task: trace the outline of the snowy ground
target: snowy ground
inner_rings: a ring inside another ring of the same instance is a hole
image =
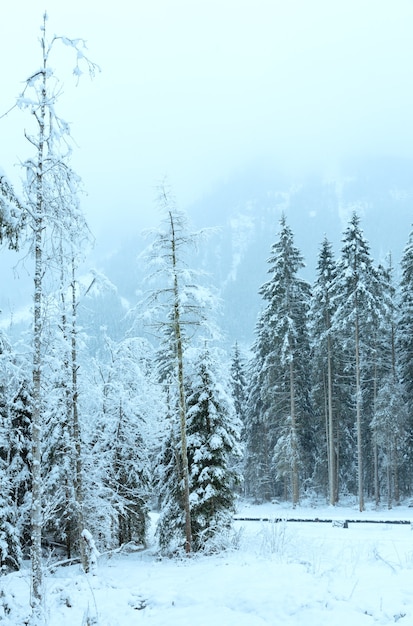
[[[413,533],[409,525],[350,523],[347,529],[330,523],[237,521],[232,541],[233,549],[215,556],[198,556],[182,560],[159,559],[151,550],[101,557],[96,575],[83,575],[77,566],[61,567],[46,577],[46,603],[49,626],[80,626],[86,624],[105,626],[269,626],[362,626],[400,623],[407,626],[413,624]],[[413,509],[406,506],[358,513],[356,507],[338,508],[302,506],[293,510],[283,505],[240,506],[239,517],[344,519],[397,520],[413,521]],[[6,604],[8,613],[0,612],[0,621],[6,626],[23,626],[29,612],[30,573],[25,571],[0,578],[0,604]]]

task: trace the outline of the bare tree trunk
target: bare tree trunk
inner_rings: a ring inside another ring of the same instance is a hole
[[[327,387],[328,383],[326,383],[325,378],[323,373],[324,404],[324,419],[325,437],[326,445],[327,467],[327,480],[326,491],[328,499],[331,501],[330,486],[331,464],[330,445],[329,415],[328,414],[328,396]]]
[[[75,268],[75,259],[71,258],[72,275],[71,286],[72,304],[71,337],[71,359],[72,381],[72,411],[73,433],[75,457],[74,489],[75,493],[77,522],[77,529],[80,553],[81,563],[83,569],[87,574],[90,570],[90,566],[85,547],[85,543],[83,540],[83,532],[85,529],[83,507],[84,509],[83,479],[82,456],[82,449],[78,407],[78,382],[77,375],[78,371],[77,354],[77,310],[76,291]]]
[[[295,383],[293,361],[291,357],[290,366],[290,408],[291,414],[292,448],[293,459],[292,460],[292,502],[294,507],[299,501],[299,478],[298,461],[297,432],[296,418],[295,397]]]
[[[377,508],[380,503],[380,497],[379,476],[379,472],[378,451],[377,438],[375,433],[373,433],[373,446],[374,468],[374,482],[375,504]]]
[[[377,437],[375,431],[373,434],[373,447],[374,469],[374,481],[375,503],[378,508],[380,501],[380,493],[379,470],[379,463],[378,452]],[[374,354],[375,354],[374,376],[373,391],[373,416],[376,412],[377,390],[377,359],[376,357],[377,353],[376,348],[377,342],[376,342]]]
[[[390,442],[388,439],[388,448],[387,471],[387,485],[388,495],[387,493],[388,499],[388,510],[392,509],[392,477],[393,455]]]
[[[64,263],[63,240],[61,233],[58,250],[60,270],[60,291],[61,313],[61,328],[64,344],[64,349],[62,366],[64,373],[64,378],[62,384],[65,395],[65,420],[62,425],[63,435],[63,439],[67,444],[67,448],[63,450],[63,454],[67,455],[70,461],[69,468],[72,469],[73,454],[73,431],[71,421],[71,412],[72,402],[70,384],[70,369],[68,347],[68,343],[69,339],[68,334],[67,307],[65,291],[66,291]],[[66,507],[64,517],[65,523],[64,532],[66,536],[66,540],[67,558],[71,558],[73,531],[73,522],[71,514],[73,510],[73,475],[71,471],[70,474],[66,474],[64,478],[66,495],[65,502]]]
[[[333,407],[332,375],[332,365],[331,342],[330,333],[327,336],[327,366],[328,370],[327,373],[328,377],[327,386],[328,410],[328,429],[329,437],[328,441],[329,459],[329,497],[331,505],[335,505],[337,501],[336,496],[336,485],[338,482],[336,478],[336,464],[335,457],[334,434]],[[329,319],[328,321],[328,330],[329,328]]]
[[[270,501],[273,496],[273,491],[271,483],[271,455],[269,443],[268,425],[265,419],[263,424],[262,439],[263,450],[262,461],[263,468],[262,471],[257,474],[257,480],[259,475],[262,477],[256,483],[260,497],[265,501]],[[257,487],[255,490],[257,496]]]
[[[394,488],[394,500],[396,505],[400,504],[399,480],[398,477],[398,465],[397,442],[397,437],[394,437],[393,444],[392,467],[392,472]]]
[[[178,369],[179,412],[180,416],[181,451],[182,461],[182,475],[184,486],[185,535],[185,550],[188,555],[191,551],[192,545],[192,531],[189,492],[189,474],[187,450],[186,425],[186,409],[184,379],[183,352],[181,329],[180,302],[180,297],[177,268],[176,245],[176,241],[173,217],[171,212],[169,212],[171,231],[171,241],[172,263],[174,282],[173,286],[174,294],[174,311],[173,315],[174,331],[177,355]]]
[[[41,460],[42,428],[41,368],[41,353],[42,343],[41,339],[42,327],[42,273],[43,269],[42,256],[42,215],[37,215],[36,220],[35,266],[34,321],[33,383],[32,418],[32,463],[31,467],[32,481],[31,533],[32,595],[32,609],[37,613],[42,602],[42,565],[41,561],[42,551],[41,547],[42,533],[42,483]]]
[[[45,20],[43,26],[42,48],[43,58],[42,76],[41,105],[35,115],[39,130],[37,148],[36,191],[36,204],[34,214],[34,255],[35,259],[34,280],[34,310],[33,333],[33,374],[32,425],[32,492],[31,525],[32,604],[34,622],[44,621],[42,604],[43,600],[42,553],[41,543],[42,539],[42,473],[41,469],[42,437],[42,397],[41,393],[42,349],[43,277],[44,270],[43,253],[44,203],[43,176],[45,139],[46,102],[47,98],[46,82],[47,72],[47,58],[45,44]]]
[[[399,479],[398,468],[399,464],[398,451],[398,437],[396,433],[392,438],[392,447],[393,451],[392,456],[392,474],[394,489],[394,500],[396,505],[400,505]],[[395,327],[394,318],[392,315],[391,334],[391,352],[392,370],[393,380],[396,384],[397,381],[396,360],[395,333]]]
[[[360,348],[359,341],[359,324],[358,313],[356,310],[355,331],[355,357],[356,379],[356,417],[357,439],[357,459],[358,485],[359,507],[360,512],[364,511],[364,498],[363,473],[362,435],[361,412],[361,392],[360,369],[360,356],[359,352]]]

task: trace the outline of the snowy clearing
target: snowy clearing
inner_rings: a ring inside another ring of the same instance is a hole
[[[85,624],[98,624],[102,626],[128,626],[141,624],[149,626],[261,626],[265,625],[314,626],[365,626],[371,624],[413,624],[413,535],[410,524],[350,523],[347,529],[333,523],[306,522],[236,521],[232,538],[232,549],[214,556],[196,556],[181,560],[159,559],[153,549],[100,557],[97,575],[83,575],[77,565],[61,567],[46,577],[46,603],[49,626],[75,626]],[[413,509],[406,506],[358,513],[353,507],[298,507],[294,510],[287,506],[275,505],[240,506],[238,515],[244,517],[337,519],[402,520],[409,522],[413,517]],[[7,626],[23,626],[29,613],[30,576],[27,570],[0,578],[0,620]]]

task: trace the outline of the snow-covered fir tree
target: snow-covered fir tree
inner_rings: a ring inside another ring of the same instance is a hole
[[[310,380],[308,368],[309,356],[309,341],[307,325],[307,316],[310,294],[309,284],[298,275],[304,264],[301,254],[294,244],[293,234],[283,214],[280,223],[279,240],[272,246],[268,272],[271,277],[259,290],[267,305],[258,319],[251,369],[247,421],[246,477],[249,493],[261,499],[275,495],[275,482],[282,483],[281,491],[288,490],[295,505],[299,500],[300,480],[307,478],[304,473],[310,469],[312,449],[312,433],[310,395]]]
[[[10,415],[11,396],[10,398],[10,348],[3,334],[0,334],[0,341],[0,572],[3,574],[11,569],[19,569],[22,557],[21,552],[21,543],[17,531],[17,521],[15,517],[15,509],[12,498],[13,490],[13,484],[9,469],[10,465],[10,438],[12,430]]]
[[[23,201],[19,199],[6,175],[0,167],[0,244],[7,242],[8,247],[14,250],[18,249],[22,233],[26,219],[26,214]]]
[[[387,379],[383,382],[378,392],[375,404],[374,414],[371,424],[375,445],[377,446],[377,474],[378,486],[376,498],[377,505],[380,501],[382,489],[385,493],[388,509],[392,508],[393,504],[400,504],[400,477],[404,472],[409,453],[409,449],[406,428],[408,421],[408,412],[404,399],[402,386],[395,376],[389,375]]]
[[[183,491],[179,500],[183,507],[185,523],[185,552],[190,553],[192,549],[192,537],[189,495],[189,474],[187,450],[187,417],[185,393],[185,386],[186,378],[184,368],[184,335],[187,325],[199,325],[199,319],[195,312],[199,309],[194,304],[194,293],[187,281],[187,272],[182,259],[183,250],[192,242],[187,232],[187,223],[185,215],[177,210],[170,191],[162,186],[160,193],[160,202],[166,214],[162,230],[157,233],[150,253],[152,263],[158,266],[157,273],[160,271],[165,282],[161,289],[156,289],[152,294],[152,300],[161,306],[164,318],[160,323],[160,328],[169,330],[170,337],[173,342],[172,351],[174,359],[173,364],[173,380],[176,384],[177,404],[179,419],[180,462],[179,469],[181,475]]]
[[[407,451],[410,467],[413,467],[413,348],[413,228],[409,235],[401,260],[401,275],[398,300],[399,310],[396,333],[396,342],[398,358],[398,370],[403,390],[404,400],[406,404],[408,412],[408,419],[406,425],[406,435],[408,439],[408,451]],[[412,484],[410,479],[409,484]]]
[[[21,549],[25,534],[22,527],[28,528],[24,513],[27,513],[27,505],[29,490],[22,486],[29,484],[29,468],[27,462],[29,441],[26,435],[30,427],[30,421],[17,425],[23,428],[22,438],[17,449],[22,451],[21,463],[15,458],[16,448],[13,447],[13,440],[19,439],[19,430],[15,433],[16,419],[13,424],[12,407],[17,402],[13,397],[16,392],[12,382],[16,377],[13,369],[11,348],[4,334],[0,332],[0,572],[4,573],[5,569],[18,569],[21,563],[22,553]],[[5,173],[0,167],[0,244],[7,242],[8,247],[14,250],[18,249],[26,215],[22,201],[17,196]],[[21,522],[25,518],[26,525]],[[24,466],[27,473],[22,470]],[[23,497],[24,501],[18,501]]]
[[[340,413],[341,406],[340,397],[340,388],[338,380],[340,370],[339,363],[339,345],[335,343],[332,328],[333,307],[332,300],[333,291],[336,278],[336,265],[330,242],[325,238],[321,247],[318,260],[316,279],[313,287],[309,315],[309,325],[311,341],[312,401],[316,417],[317,429],[314,473],[316,482],[315,486],[317,490],[322,491],[328,483],[329,502],[333,505],[337,502],[339,494],[339,443]]]
[[[341,365],[341,373],[343,393],[346,397],[347,409],[343,424],[342,449],[341,458],[347,457],[348,467],[347,471],[350,476],[357,475],[357,491],[360,510],[364,510],[365,483],[373,484],[371,456],[373,451],[370,426],[374,404],[374,395],[377,384],[375,368],[376,360],[376,342],[379,323],[383,310],[383,296],[378,273],[371,258],[368,244],[360,225],[360,217],[354,212],[344,233],[341,253],[337,266],[337,276],[334,287],[332,329],[336,342],[344,347]],[[352,458],[354,447],[357,452],[356,458]]]
[[[246,367],[246,361],[241,354],[241,351],[237,343],[233,346],[230,370],[230,382],[232,394],[234,402],[234,407],[238,418],[245,429],[245,418],[246,410],[247,390]]]
[[[218,360],[213,357],[212,350],[206,346],[200,353],[194,367],[194,372],[191,376],[187,398],[188,416],[188,457],[190,473],[190,498],[194,549],[219,549],[222,536],[230,529],[235,506],[236,490],[240,481],[240,476],[234,465],[234,459],[241,458],[240,438],[242,423],[236,413],[228,384],[226,385]]]
[[[244,448],[245,440],[247,397],[248,386],[247,383],[247,364],[246,360],[243,356],[237,342],[236,342],[232,350],[232,355],[230,367],[230,387],[236,415],[242,426],[240,439],[243,450]],[[243,475],[243,467],[244,453],[236,462],[237,467],[241,475]],[[244,493],[244,479],[240,487]]]
[[[226,545],[234,511],[237,488],[241,479],[236,461],[241,456],[240,435],[242,424],[235,411],[228,380],[226,384],[219,359],[213,356],[212,349],[205,347],[197,352],[191,371],[186,391],[187,405],[187,441],[193,550],[216,550]],[[176,420],[172,418],[168,435],[160,457],[161,509],[158,531],[161,550],[167,553],[172,553],[183,549],[185,538],[184,518],[180,501],[181,491],[179,476],[181,460],[177,436]]]
[[[256,329],[257,338],[252,348],[254,355],[250,361],[247,368],[248,378],[247,397],[244,436],[245,440],[244,487],[246,495],[252,497],[258,502],[270,500],[276,494],[275,487],[275,480],[273,464],[273,452],[275,444],[274,421],[269,411],[269,405],[266,390],[268,382],[265,364],[267,351],[270,344],[269,331],[261,317],[257,322]]]
[[[5,336],[1,332],[0,337],[0,476],[2,505],[0,509],[0,566],[4,569],[19,569],[22,557],[30,543],[30,513],[31,489],[30,444],[31,418],[29,385],[27,377],[29,373],[24,367],[24,362],[17,358]]]
[[[44,365],[45,378],[44,386],[47,391],[47,404],[44,409],[42,462],[44,526],[43,533],[49,541],[65,546],[67,558],[71,558],[79,549],[79,538],[77,530],[77,508],[75,492],[76,465],[75,460],[75,445],[73,433],[71,376],[68,338],[61,335],[62,328],[60,316],[52,321],[60,327],[54,327],[51,333],[49,329],[50,347]]]
[[[150,279],[156,284],[145,304],[145,313],[151,324],[157,328],[167,345],[167,352],[172,358],[171,367],[162,359],[162,371],[159,376],[170,383],[173,389],[167,391],[167,396],[176,400],[176,405],[171,405],[172,411],[177,410],[179,418],[179,435],[175,428],[174,418],[170,432],[172,433],[169,445],[174,447],[176,439],[180,445],[179,460],[173,474],[179,477],[177,487],[165,479],[165,485],[170,485],[170,493],[166,495],[164,487],[161,497],[162,502],[171,498],[175,500],[175,505],[182,507],[185,521],[185,552],[190,553],[192,549],[192,538],[188,458],[187,447],[187,413],[185,388],[188,383],[185,367],[185,351],[188,337],[193,337],[201,327],[206,331],[208,327],[205,311],[212,309],[213,301],[211,290],[203,287],[198,280],[200,274],[190,270],[186,262],[189,248],[194,248],[202,233],[189,233],[187,216],[177,209],[172,192],[163,184],[160,189],[159,202],[165,216],[160,228],[154,233],[152,244],[145,253],[154,271]],[[165,450],[165,464],[169,465],[175,454]]]
[[[160,514],[156,530],[161,552],[168,555],[176,554],[181,552],[186,541],[185,528],[185,509],[183,499],[182,468],[179,421],[176,419],[178,414],[177,405],[169,400],[167,404],[168,409],[165,418],[165,432],[159,454],[156,461],[156,489],[159,501]]]
[[[386,410],[385,405],[393,406],[393,411],[400,404],[402,388],[400,384],[397,364],[398,360],[395,341],[396,337],[396,292],[393,280],[393,269],[390,256],[387,268],[380,264],[377,268],[377,274],[380,304],[377,317],[371,331],[372,337],[372,374],[374,381],[373,388],[370,394],[370,400],[373,404],[373,416],[371,420],[373,456],[374,495],[376,506],[380,504],[382,493],[386,494],[388,506],[392,507],[392,500],[399,501],[399,480],[406,465],[403,459],[407,459],[404,452],[406,419],[404,411],[394,412],[394,428],[396,445],[391,445],[382,434],[386,429],[385,424],[388,420],[384,416]],[[383,470],[389,461],[391,470]]]

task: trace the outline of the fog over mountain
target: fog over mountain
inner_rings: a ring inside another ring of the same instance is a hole
[[[217,290],[222,300],[222,311],[217,320],[224,333],[224,344],[229,346],[236,340],[246,347],[252,343],[255,323],[262,301],[257,292],[267,277],[267,262],[272,244],[276,241],[280,216],[284,212],[306,264],[301,275],[310,282],[314,279],[319,249],[324,235],[333,243],[337,256],[340,251],[342,233],[353,210],[358,211],[374,262],[384,262],[390,252],[397,279],[398,265],[412,224],[413,180],[413,161],[405,159],[384,159],[348,161],[334,177],[309,176],[298,179],[272,171],[263,162],[220,184],[209,194],[187,209],[194,230],[211,226],[217,230],[202,244],[193,259],[193,267],[201,267],[208,275],[206,282]],[[87,271],[94,268],[106,276],[117,290],[106,293],[105,307],[100,300],[98,318],[90,318],[89,322],[97,333],[100,326],[106,326],[109,334],[119,335],[128,329],[128,321],[120,321],[128,306],[134,306],[148,288],[148,270],[140,256],[147,242],[139,229],[131,227],[128,234],[118,238],[104,231],[84,263],[85,286],[88,281]],[[3,325],[7,326],[11,315],[18,329],[21,309],[26,310],[31,301],[31,259],[17,263],[17,278],[13,278],[12,267],[24,253],[12,253],[3,250],[1,307]],[[158,212],[154,202],[153,211]]]
[[[398,265],[411,228],[413,191],[413,161],[399,159],[379,159],[361,162],[349,162],[344,165],[339,179],[313,176],[297,180],[271,172],[262,165],[244,172],[220,185],[209,195],[190,207],[188,212],[195,228],[213,227],[218,229],[200,248],[198,257],[194,259],[194,265],[200,265],[209,275],[210,284],[218,289],[223,302],[222,315],[218,321],[226,335],[226,343],[231,344],[236,340],[248,346],[252,340],[255,322],[262,302],[257,292],[267,276],[267,262],[271,247],[277,237],[280,216],[284,211],[295,236],[296,244],[302,253],[306,264],[301,275],[310,282],[314,279],[320,244],[325,236],[333,243],[337,256],[340,252],[342,234],[353,211],[359,212],[374,262],[385,262],[390,252],[397,279]],[[136,260],[146,242],[138,233],[124,240],[121,247],[105,258],[95,259],[100,268],[117,286],[120,294],[131,303],[136,299],[135,293],[145,291],[145,267]]]
[[[295,236],[296,244],[302,253],[306,264],[301,275],[312,283],[314,278],[320,245],[325,235],[334,245],[337,255],[340,251],[342,234],[354,209],[361,216],[363,228],[371,247],[371,253],[375,262],[385,262],[390,252],[396,270],[410,230],[412,218],[413,180],[413,162],[407,160],[379,159],[373,161],[346,163],[339,178],[309,177],[300,181],[273,176],[264,169],[247,173],[216,190],[216,193],[191,209],[196,222],[220,226],[221,230],[206,254],[204,264],[214,277],[215,284],[219,285],[225,305],[224,309],[223,326],[231,339],[250,342],[257,314],[261,303],[256,291],[266,279],[267,263],[271,246],[277,238],[280,216],[284,211]]]

